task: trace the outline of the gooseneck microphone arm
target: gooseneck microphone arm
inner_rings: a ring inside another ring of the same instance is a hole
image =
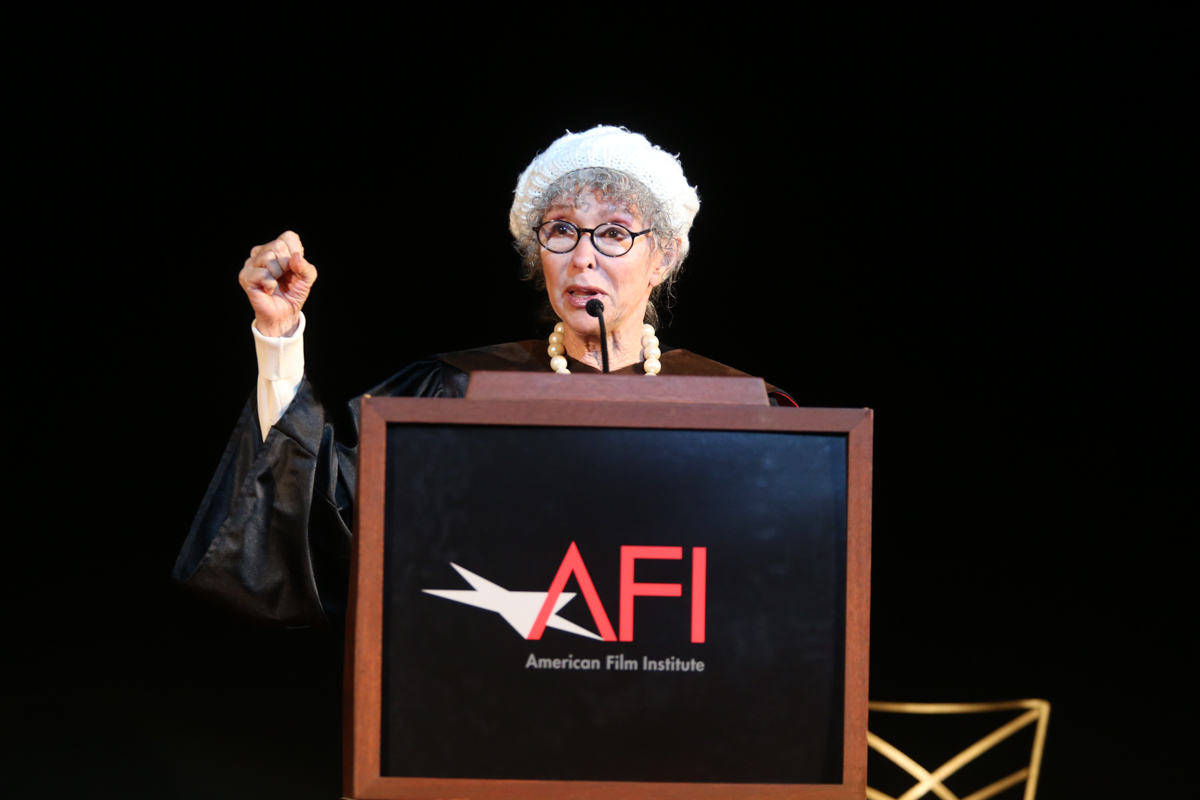
[[[609,359],[605,321],[603,315],[604,307],[602,302],[597,299],[590,299],[585,306],[586,311],[592,316],[598,319],[600,331],[601,343],[602,369],[603,373],[609,373]]]

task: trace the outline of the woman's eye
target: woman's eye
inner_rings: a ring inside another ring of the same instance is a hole
[[[626,237],[627,233],[624,229],[615,226],[604,229],[602,233],[602,237],[612,240],[621,240]]]
[[[566,224],[559,223],[552,226],[551,234],[555,236],[572,236],[574,231],[572,227]]]

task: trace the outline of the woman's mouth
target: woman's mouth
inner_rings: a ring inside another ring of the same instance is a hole
[[[602,295],[598,290],[585,287],[569,287],[566,292],[570,304],[575,307],[582,308],[586,306],[587,302]]]

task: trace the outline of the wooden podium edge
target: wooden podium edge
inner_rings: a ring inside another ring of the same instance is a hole
[[[810,433],[848,433],[862,423],[869,413],[867,409],[812,408],[793,408],[750,405],[648,402],[640,403],[634,414],[629,401],[590,401],[584,410],[579,405],[555,400],[464,400],[445,398],[372,398],[363,405],[370,404],[385,422],[402,422],[418,424],[498,425],[729,430]]]
[[[582,374],[565,376],[551,373],[498,372],[480,371],[471,375],[466,395],[467,400],[547,400],[565,402],[656,402],[770,406],[765,383],[762,379],[753,377],[668,376]]]
[[[848,432],[847,459],[847,488],[846,595],[845,610],[846,616],[844,736],[843,749],[843,786],[853,787],[856,797],[864,797],[866,788],[867,734],[869,689],[869,663],[873,463],[873,410],[865,409],[863,420]]]
[[[343,724],[344,792],[350,798],[367,797],[370,785],[379,781],[381,772],[380,725],[373,722],[382,718],[382,648],[373,645],[382,641],[383,558],[367,559],[365,566],[361,553],[373,547],[382,553],[385,497],[386,419],[378,412],[377,401],[366,395],[361,405],[359,462],[357,477],[354,538],[351,561],[351,579],[347,609],[350,616],[346,629]]]

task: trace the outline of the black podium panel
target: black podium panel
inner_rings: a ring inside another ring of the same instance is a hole
[[[382,775],[408,777],[757,783],[841,783],[842,777],[847,441],[845,435],[596,428],[546,428],[390,424],[387,433],[383,658]],[[552,583],[566,570],[571,575],[555,601]]]

